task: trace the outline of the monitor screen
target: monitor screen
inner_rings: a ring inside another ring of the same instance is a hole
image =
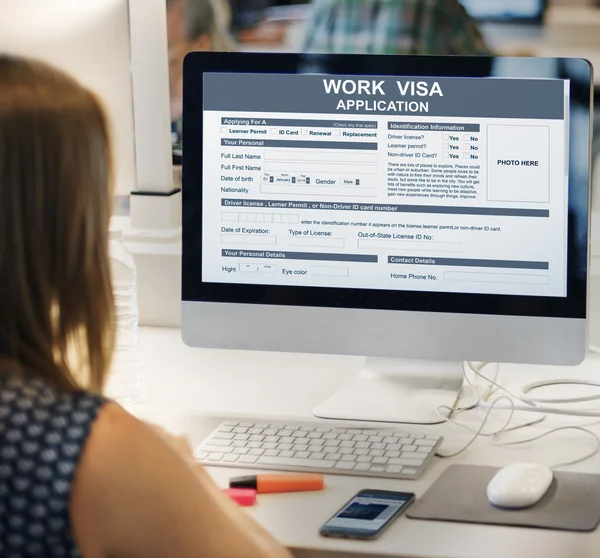
[[[311,75],[207,72],[203,77],[204,162],[202,278],[203,282],[352,289],[565,297],[567,293],[567,206],[566,185],[568,137],[565,101],[568,84],[560,79],[497,79],[364,75]]]
[[[472,17],[481,21],[521,21],[542,22],[547,0],[459,0]]]
[[[587,62],[576,60],[469,57],[402,57],[193,53],[186,61],[184,72],[184,219],[183,296],[186,301],[219,302],[447,313],[475,311],[479,314],[584,318],[586,314],[589,159],[591,75]]]

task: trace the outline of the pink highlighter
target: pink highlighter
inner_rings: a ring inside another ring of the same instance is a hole
[[[246,507],[252,506],[256,503],[257,491],[253,489],[245,488],[226,488],[228,489],[223,489],[223,493],[227,495],[230,499],[237,503],[238,505]]]

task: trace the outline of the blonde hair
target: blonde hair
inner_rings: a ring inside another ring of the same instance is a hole
[[[13,57],[0,55],[0,356],[28,372],[43,377],[60,389],[71,390],[83,388],[101,392],[112,355],[114,337],[112,325],[113,305],[108,254],[108,231],[112,195],[111,156],[107,122],[102,107],[94,95],[65,74],[44,64]]]

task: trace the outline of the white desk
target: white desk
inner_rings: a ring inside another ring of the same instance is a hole
[[[492,446],[488,439],[480,439],[469,452],[454,460],[436,460],[419,481],[394,481],[356,477],[327,476],[327,488],[324,492],[262,496],[258,505],[248,511],[284,544],[300,557],[399,556],[414,558],[597,558],[600,547],[600,531],[590,534],[583,534],[412,520],[404,517],[395,522],[379,541],[362,542],[322,539],[318,534],[319,526],[360,488],[374,488],[411,491],[421,496],[449,463],[463,462],[499,466],[518,460],[530,459],[552,464],[569,452],[585,453],[590,447],[590,440],[583,435],[565,432],[540,442],[510,449]],[[154,421],[177,433],[187,433],[195,444],[207,429],[207,420],[201,414],[229,416],[309,419],[314,406],[348,381],[358,372],[362,362],[361,358],[194,350],[184,346],[177,330],[141,328],[144,394],[137,414]],[[539,377],[545,370],[549,377],[564,377],[568,372],[539,367],[504,366],[501,381],[509,383],[511,378]],[[453,449],[469,438],[469,434],[456,427],[446,425],[438,427],[410,427],[418,430],[442,432],[446,439],[444,448]],[[593,377],[600,368],[600,358],[593,357],[578,369],[569,373],[578,377]],[[212,468],[211,472],[219,484],[226,486],[228,477],[247,473],[241,469]],[[600,471],[600,455],[570,470],[591,472]],[[564,419],[556,418],[548,421],[548,425],[566,424]],[[480,414],[470,417],[474,426],[479,424]],[[532,430],[527,430],[522,437],[531,435]]]

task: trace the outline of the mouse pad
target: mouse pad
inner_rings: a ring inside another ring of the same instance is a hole
[[[502,510],[491,505],[487,499],[486,490],[489,482],[497,472],[499,468],[467,465],[455,465],[449,467],[421,498],[407,510],[407,516],[413,519],[418,519],[525,527],[584,532],[594,531],[600,522],[600,475],[559,472],[555,472],[553,483],[547,493],[535,506],[520,510]]]

